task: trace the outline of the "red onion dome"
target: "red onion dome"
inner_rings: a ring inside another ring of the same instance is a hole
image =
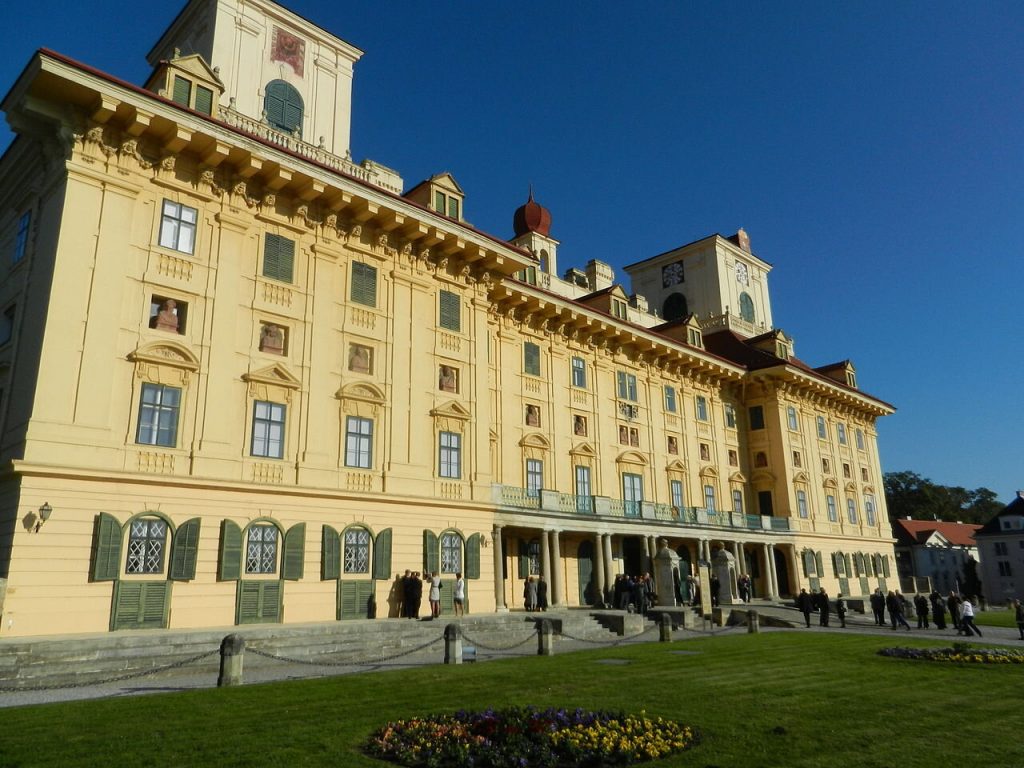
[[[513,227],[516,238],[529,232],[534,232],[545,237],[549,235],[551,220],[550,211],[534,201],[531,188],[528,201],[514,212]]]

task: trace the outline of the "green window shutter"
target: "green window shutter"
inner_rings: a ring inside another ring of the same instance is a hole
[[[375,595],[375,587],[373,581],[366,581],[362,582],[358,582],[357,599],[357,610],[360,614],[359,618],[369,618],[369,605],[370,599]]]
[[[260,616],[261,620],[265,622],[277,622],[281,620],[282,607],[283,585],[281,581],[267,581],[260,583],[262,587],[261,595]]]
[[[171,589],[171,582],[163,581],[148,582],[132,581],[121,581],[116,585],[115,602],[111,623],[111,630],[130,629],[158,629],[166,627]]]
[[[802,560],[803,560],[804,572],[805,577],[810,577],[815,575],[815,562],[813,554],[810,550],[804,550]]]
[[[338,592],[338,620],[364,619],[369,617],[369,601],[375,593],[374,581],[339,581]]]
[[[321,576],[322,580],[331,580],[340,578],[340,538],[337,530],[325,524],[322,529],[322,561]]]
[[[174,535],[171,554],[170,580],[191,580],[195,578],[199,536],[201,523],[200,518],[193,518],[180,525]]]
[[[172,94],[172,101],[178,104],[186,107],[190,107],[191,85],[191,81],[175,75]]]
[[[301,128],[303,109],[303,104],[301,96],[296,89],[284,81],[277,80],[268,83],[265,93],[264,110],[267,122],[275,128],[290,134],[297,128]]]
[[[480,534],[476,533],[469,536],[466,542],[465,557],[465,579],[480,579],[480,552],[481,538]]]
[[[820,576],[824,576],[823,560],[821,552],[815,552],[814,556],[816,564],[816,575]]]
[[[117,519],[106,513],[100,513],[96,518],[93,543],[91,581],[107,581],[116,580],[119,575],[122,530],[121,526]]]
[[[137,628],[142,600],[142,590],[143,582],[119,582],[115,588],[115,602],[111,624],[111,630]]]
[[[882,557],[882,562],[884,578],[888,578],[890,575],[890,568],[889,559],[887,555]]]
[[[286,580],[300,580],[304,574],[304,552],[306,523],[300,523],[291,527],[284,536],[284,549],[282,565],[282,578]]]
[[[389,580],[391,576],[392,531],[393,529],[389,528],[378,533],[374,540],[373,559],[373,579]]]
[[[431,530],[424,530],[423,535],[423,563],[425,572],[434,573],[439,570],[439,545],[437,536]]]
[[[352,266],[351,298],[353,302],[372,307],[376,307],[376,292],[377,270],[373,266],[353,261]]]
[[[283,589],[281,581],[240,581],[238,586],[236,616],[236,624],[242,624],[276,622],[280,620]]]
[[[213,101],[213,91],[202,86],[197,85],[196,89],[195,106],[195,110],[208,115],[212,115]]]
[[[518,545],[518,563],[519,579],[524,580],[530,575],[530,566],[527,541],[519,538]]]
[[[144,583],[142,599],[141,628],[165,628],[171,588],[171,582],[166,581]]]
[[[295,242],[291,239],[270,233],[265,233],[265,239],[263,269],[263,276],[283,282],[292,283],[294,279],[294,262]]]
[[[442,290],[440,293],[439,305],[440,315],[440,327],[457,332],[461,330],[460,301],[458,294],[448,291]]]
[[[219,560],[218,581],[237,580],[241,578],[242,552],[242,533],[240,527],[232,521],[226,519],[222,521]]]

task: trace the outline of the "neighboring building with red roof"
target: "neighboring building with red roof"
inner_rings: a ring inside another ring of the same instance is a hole
[[[980,525],[954,522],[905,519],[892,520],[898,573],[904,592],[930,592],[935,589],[944,594],[950,591],[960,591],[964,577],[964,566],[970,558],[978,559],[978,546],[974,538],[975,532],[980,529]]]
[[[1016,597],[1024,599],[1024,491],[1018,490],[1015,499],[977,531],[976,536],[981,565],[980,572],[984,593],[990,603],[1002,603]]]

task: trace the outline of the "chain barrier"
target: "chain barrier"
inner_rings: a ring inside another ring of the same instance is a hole
[[[7,693],[32,692],[72,689],[103,685],[111,683],[140,678],[161,673],[186,666],[212,656],[220,654],[218,648],[212,651],[206,652],[159,667],[136,671],[98,680],[90,680],[71,683],[42,685],[36,686],[0,687],[0,692]]]
[[[245,648],[246,654],[250,652],[258,656],[281,662],[310,666],[327,667],[375,666],[424,650],[445,638],[443,636],[434,638],[418,646],[387,656],[383,656],[374,660],[356,661],[327,661],[292,658],[260,650],[249,646]]]
[[[464,634],[462,636],[463,640],[475,647],[490,651],[509,651],[520,647],[533,640],[537,637],[537,632],[533,632],[522,641],[509,646],[501,647],[489,646],[475,640]]]

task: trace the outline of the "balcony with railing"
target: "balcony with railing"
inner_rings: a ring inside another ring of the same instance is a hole
[[[265,120],[256,119],[238,111],[231,106],[218,106],[218,119],[231,126],[292,153],[349,176],[397,194],[401,194],[403,190],[403,182],[398,173],[368,159],[357,165],[348,157],[343,157],[332,153],[324,147],[322,139],[318,146],[305,141],[298,136],[281,131],[271,125]]]
[[[685,527],[720,528],[756,531],[790,532],[791,528],[789,518],[753,515],[696,507],[678,507],[673,505],[643,501],[629,501],[600,496],[581,496],[546,490],[534,491],[496,483],[493,487],[493,499],[499,511],[536,513],[541,512],[584,517],[656,522]]]

